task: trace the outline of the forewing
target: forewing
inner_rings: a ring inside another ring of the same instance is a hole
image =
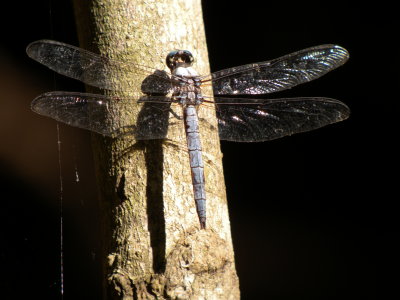
[[[322,45],[316,47],[308,48],[273,60],[240,66],[219,71],[211,74],[213,85],[214,95],[266,94],[284,90],[315,79],[340,66],[346,62],[349,56],[348,52],[342,47],[335,45]]]
[[[72,126],[89,130],[104,135],[112,137],[119,137],[125,135],[129,135],[136,139],[158,139],[165,138],[168,129],[170,116],[170,99],[165,97],[152,97],[145,103],[136,103],[136,99],[131,98],[111,97],[96,94],[65,92],[50,92],[41,95],[34,99],[31,106],[33,111],[37,113],[54,119]],[[135,122],[132,112],[135,109],[140,110]]]
[[[258,142],[271,140],[286,136],[319,128],[329,124],[341,121],[348,118],[350,112],[348,107],[343,103],[337,100],[326,98],[299,98],[277,99],[259,100],[261,99],[228,99],[216,98],[216,109],[218,120],[220,139],[225,140],[239,142]]]
[[[125,76],[119,79],[119,85],[124,86],[129,86],[129,84],[138,80],[138,75],[153,75],[157,76],[157,81],[153,81],[151,87],[151,91],[147,90],[149,92],[163,94],[165,90],[170,88],[170,80],[164,73],[161,77],[160,72],[154,69],[124,61],[113,60],[74,46],[59,42],[50,40],[41,40],[31,43],[26,49],[28,56],[46,66],[56,72],[71,78],[79,80],[89,85],[104,89],[114,90],[119,88],[110,79],[112,74],[119,72]]]

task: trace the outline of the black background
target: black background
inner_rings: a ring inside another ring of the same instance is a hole
[[[311,46],[327,43],[336,43],[348,49],[351,58],[347,64],[318,80],[277,95],[282,97],[323,96],[341,100],[350,107],[352,114],[348,120],[322,129],[265,143],[245,144],[223,142],[224,166],[237,268],[241,286],[242,299],[384,299],[390,288],[399,284],[392,272],[398,260],[394,246],[398,240],[397,219],[398,149],[397,145],[399,102],[397,91],[399,84],[398,37],[399,19],[394,8],[382,2],[357,6],[334,3],[315,4],[305,1],[294,6],[288,3],[276,4],[250,0],[242,2],[203,0],[203,6],[211,67],[213,71],[228,67],[270,59]],[[0,123],[0,178],[1,190],[0,231],[1,299],[20,299],[33,296],[42,299],[60,299],[60,188],[56,123],[29,112],[29,103],[37,94],[52,90],[79,90],[83,88],[80,84],[56,75],[27,58],[24,47],[30,42],[44,37],[78,45],[71,3],[64,1],[34,1],[14,4],[2,9],[0,51]],[[96,192],[90,146],[90,135],[84,131],[60,125],[63,190],[65,299],[98,299],[100,279],[96,256],[99,242],[93,234],[98,228],[96,210]],[[378,288],[377,277],[387,286]],[[80,182],[75,181],[77,171]]]

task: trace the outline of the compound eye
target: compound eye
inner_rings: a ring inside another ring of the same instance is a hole
[[[194,58],[191,52],[187,50],[183,50],[181,55],[182,57],[182,59],[186,64],[191,65],[193,63],[194,59]]]
[[[166,64],[170,69],[174,69],[176,65],[176,63],[175,59],[174,59],[178,51],[172,51],[167,55],[166,60]]]

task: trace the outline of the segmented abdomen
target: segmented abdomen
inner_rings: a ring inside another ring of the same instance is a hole
[[[202,157],[202,152],[199,131],[198,123],[198,119],[196,109],[194,105],[187,105],[184,109],[184,119],[186,130],[187,143],[188,147],[190,161],[192,180],[194,195],[196,206],[197,213],[199,218],[201,228],[204,229],[206,226],[206,201],[205,188],[204,167]]]

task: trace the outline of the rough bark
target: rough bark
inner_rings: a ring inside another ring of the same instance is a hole
[[[104,291],[106,299],[239,299],[239,286],[235,267],[222,166],[222,159],[217,131],[208,127],[200,129],[204,153],[208,219],[206,230],[200,230],[193,195],[190,170],[183,123],[181,126],[168,132],[167,140],[135,141],[131,135],[114,139],[98,136],[93,136],[93,145],[100,191],[100,204],[102,212]],[[201,75],[209,72],[205,35],[200,0],[97,0],[85,1],[75,0],[75,9],[81,46],[111,58],[125,60],[165,70],[164,59],[169,50],[186,49],[193,53],[197,62],[195,67]],[[141,95],[140,86],[146,75],[138,76],[123,87],[120,81],[124,76],[123,70],[117,70],[110,78],[124,95],[133,95],[139,99]],[[133,124],[139,112],[133,106],[120,113],[121,124]],[[213,109],[200,109],[198,116],[217,126]]]

